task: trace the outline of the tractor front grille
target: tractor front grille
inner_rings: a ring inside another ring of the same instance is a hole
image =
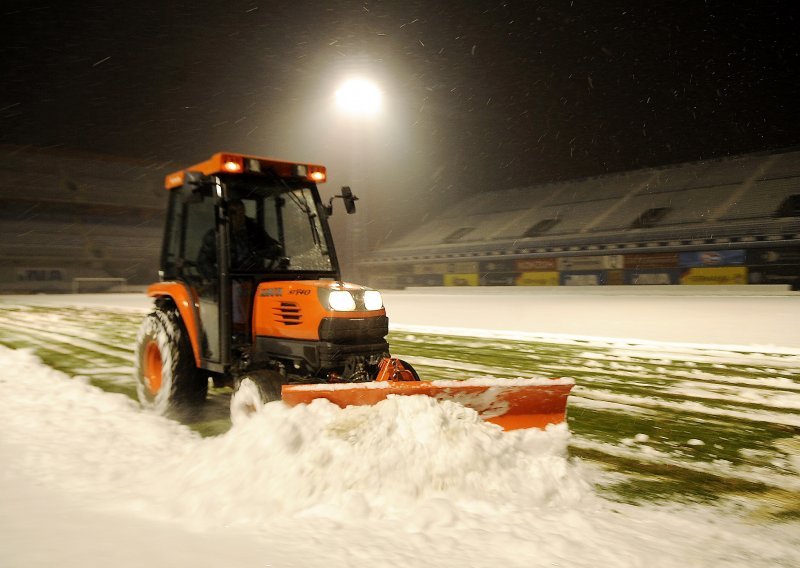
[[[274,316],[277,323],[288,325],[299,325],[302,321],[302,315],[301,308],[294,302],[287,302],[280,302],[279,306],[274,308]]]

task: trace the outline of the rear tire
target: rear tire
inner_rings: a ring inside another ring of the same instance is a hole
[[[146,316],[140,327],[137,337],[134,365],[138,399],[142,406],[159,414],[167,414],[174,411],[183,412],[196,409],[202,405],[205,400],[208,388],[208,379],[206,374],[197,369],[190,341],[177,310],[157,309]]]

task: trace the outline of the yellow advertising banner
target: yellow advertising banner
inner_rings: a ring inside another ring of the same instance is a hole
[[[476,273],[463,273],[461,274],[444,274],[444,286],[479,286],[479,275]]]
[[[521,286],[559,286],[559,272],[523,272],[516,280],[516,285]]]
[[[747,284],[747,267],[699,267],[684,270],[681,275],[680,283],[684,285],[743,285]]]

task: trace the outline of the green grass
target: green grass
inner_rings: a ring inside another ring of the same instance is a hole
[[[711,502],[727,497],[748,501],[756,513],[789,520],[800,516],[800,476],[790,463],[800,447],[800,364],[797,356],[735,352],[672,351],[668,348],[644,350],[630,345],[603,345],[582,341],[517,341],[418,333],[392,332],[389,338],[393,354],[410,359],[424,379],[463,378],[488,375],[500,377],[563,376],[575,378],[577,385],[570,399],[568,422],[573,435],[570,451],[573,456],[615,474],[599,489],[610,498],[625,502]],[[15,348],[32,348],[45,363],[72,376],[85,377],[102,389],[136,398],[132,373],[132,350],[142,313],[97,308],[41,307],[0,304],[0,343]],[[201,413],[180,420],[206,437],[222,433],[231,426],[228,416],[229,390],[213,391]]]

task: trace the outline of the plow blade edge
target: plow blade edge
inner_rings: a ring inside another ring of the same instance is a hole
[[[410,381],[382,381],[354,383],[301,385],[284,385],[282,389],[282,400],[290,406],[307,403],[322,397],[343,408],[353,405],[374,405],[392,395],[423,395],[439,400],[448,400],[475,410],[481,418],[509,430],[528,428],[544,428],[550,424],[558,424],[565,420],[567,397],[574,384],[573,379],[470,379],[466,380]]]

